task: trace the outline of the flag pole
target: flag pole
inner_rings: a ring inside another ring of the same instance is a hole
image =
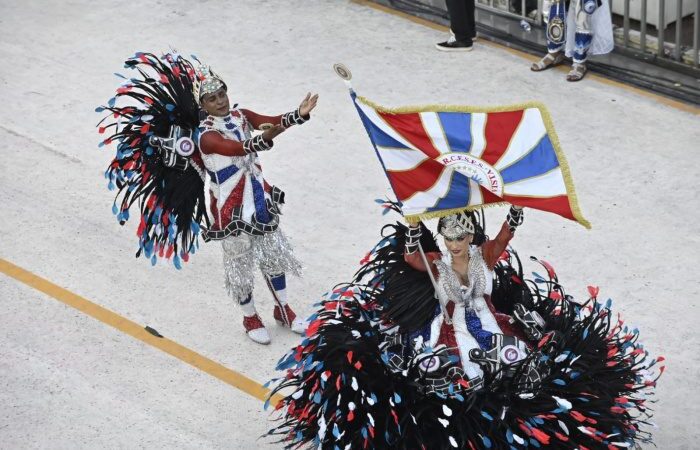
[[[447,310],[447,305],[448,299],[443,298],[443,297],[435,279],[428,261],[420,242],[418,242],[418,248],[423,262],[427,270],[430,279],[435,291],[435,296],[438,300],[446,323],[451,325],[452,321]],[[360,116],[362,119],[362,114],[357,105],[355,99],[356,95],[351,85],[352,74],[348,67],[341,63],[335,63],[333,67],[334,72],[343,80],[348,89]],[[375,150],[377,152],[376,146],[368,129],[367,131]],[[377,155],[386,175],[386,169],[382,160],[378,153]],[[391,186],[391,181],[389,178],[389,182]],[[363,125],[365,125],[363,119]]]
[[[421,244],[418,240],[418,246],[419,252],[435,291],[435,295],[439,302],[444,319],[445,323],[451,326],[452,322],[447,309],[447,303],[448,299],[443,298],[443,297],[435,279],[428,261]]]

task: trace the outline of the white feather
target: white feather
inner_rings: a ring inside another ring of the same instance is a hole
[[[572,403],[567,400],[560,398],[556,396],[552,396],[560,407],[563,408],[568,411],[572,408]]]
[[[452,413],[451,409],[447,406],[443,404],[442,408],[445,416],[449,417],[453,414]]]
[[[560,427],[565,433],[567,435],[569,435],[569,431],[566,425],[560,420],[559,419],[558,423]]]

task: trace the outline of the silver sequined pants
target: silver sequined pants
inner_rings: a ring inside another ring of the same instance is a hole
[[[279,228],[274,232],[260,236],[253,236],[245,234],[224,239],[222,243],[223,249],[223,261],[225,276],[225,286],[230,296],[239,303],[244,300],[254,289],[254,269],[259,268],[264,275],[271,276],[285,273],[300,276],[302,267],[301,263],[294,256],[292,247],[284,233]]]

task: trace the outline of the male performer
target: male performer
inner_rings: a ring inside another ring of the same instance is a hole
[[[286,273],[300,274],[301,265],[294,255],[287,239],[279,227],[280,206],[284,201],[284,193],[278,188],[267,183],[264,179],[257,152],[268,151],[273,147],[274,138],[291,126],[306,123],[317,102],[318,95],[307,94],[297,110],[277,116],[265,116],[229,103],[226,83],[208,67],[199,69],[194,87],[195,97],[208,116],[200,122],[198,143],[202,158],[211,182],[211,212],[214,222],[212,227],[204,233],[204,240],[221,240],[223,245],[225,279],[228,292],[241,307],[244,315],[243,324],[250,339],[261,344],[268,344],[271,339],[256,310],[253,297],[254,268],[259,267],[274,298],[274,319],[297,333],[304,333],[304,322],[298,318],[287,303]],[[252,136],[253,130],[265,130],[260,134]]]

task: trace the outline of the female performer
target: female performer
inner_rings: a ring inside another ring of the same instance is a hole
[[[650,414],[645,402],[656,381],[653,366],[663,358],[651,359],[637,341],[638,334],[627,329],[611,312],[609,304],[597,303],[597,288],[588,288],[592,298],[581,304],[565,293],[552,266],[540,260],[547,277],[535,274],[535,281],[525,280],[517,254],[507,246],[523,216],[520,209],[513,207],[495,239],[489,241],[483,234],[483,214],[461,213],[442,218],[437,226],[449,252],[441,254],[430,231],[420,222],[417,226],[387,225],[385,236],[368,255],[351,283],[338,285],[322,302],[306,331],[305,339],[280,360],[278,368],[286,373],[273,387],[273,392],[287,395],[277,405],[281,423],[271,430],[287,448],[310,447],[328,449],[366,448],[379,449],[623,449],[651,439],[644,427]]]
[[[482,371],[477,363],[470,360],[468,351],[480,348],[484,350],[490,348],[491,336],[496,333],[502,334],[521,335],[509,322],[512,318],[496,311],[490,299],[494,267],[514,235],[515,228],[523,222],[522,208],[512,207],[496,238],[485,242],[480,246],[473,245],[476,230],[471,214],[461,213],[441,218],[438,223],[438,231],[443,237],[449,254],[443,255],[439,252],[430,252],[423,257],[418,250],[422,227],[410,225],[406,241],[405,260],[414,269],[425,272],[429,267],[437,281],[438,296],[446,300],[443,313],[437,315],[426,327],[425,336],[429,336],[429,344],[433,347],[444,344],[460,357],[461,365],[470,378],[481,377]]]

